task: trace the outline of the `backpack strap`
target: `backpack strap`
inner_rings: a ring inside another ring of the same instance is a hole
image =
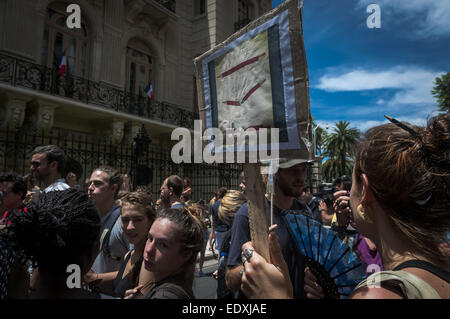
[[[103,251],[106,255],[114,260],[120,261],[122,257],[112,256],[109,247],[109,239],[113,228],[118,219],[121,215],[120,209],[115,209],[110,213],[114,215],[109,217],[106,223],[100,239],[100,251]]]
[[[450,283],[450,272],[446,270],[440,268],[428,262],[421,260],[409,260],[397,266],[394,270],[402,270],[402,269],[411,267],[414,268],[419,268],[427,271],[433,274],[441,279],[447,281],[445,282]]]
[[[384,284],[388,286],[392,286],[401,290],[405,298],[410,299],[441,299],[440,295],[427,283],[420,278],[413,274],[408,272],[399,270],[400,271],[383,271],[373,274],[359,284],[355,289],[353,293],[359,289],[368,286],[368,287],[380,284]]]

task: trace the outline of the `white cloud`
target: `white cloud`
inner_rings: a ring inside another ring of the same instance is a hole
[[[317,122],[316,120],[316,124],[325,130],[329,133],[333,132],[336,126],[335,125],[338,120],[334,121],[336,122],[330,121],[326,121],[318,120]]]
[[[435,78],[442,75],[445,72],[437,72],[416,67],[399,66],[390,69],[378,71],[372,71],[359,69],[339,75],[331,74],[327,74],[321,77],[316,88],[330,92],[343,91],[359,91],[385,89],[394,89],[398,90],[392,100],[385,103],[393,105],[400,104],[435,103],[434,99],[430,92],[433,87],[433,83]],[[376,104],[381,104],[385,100],[381,99]]]
[[[380,4],[381,11],[382,28],[383,26],[383,19],[388,19],[394,23],[396,22],[407,23],[410,27],[407,29],[416,37],[422,38],[433,37],[439,38],[450,35],[450,0],[359,0],[359,6],[366,6],[372,3]]]
[[[353,122],[353,123],[357,129],[358,129],[362,132],[364,132],[373,127],[376,126],[387,123],[387,121],[377,121],[371,120],[369,121],[357,121]]]
[[[370,121],[355,121],[351,123],[362,132],[366,132],[369,129],[376,126],[384,124],[391,123],[387,120],[381,121],[368,120]],[[405,116],[401,116],[397,118],[396,119],[402,122],[407,122],[414,125],[419,126],[426,126],[427,122],[427,119],[423,117],[412,116],[412,117]]]

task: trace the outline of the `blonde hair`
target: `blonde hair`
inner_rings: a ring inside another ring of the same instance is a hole
[[[229,190],[226,194],[222,199],[219,207],[218,214],[219,218],[225,223],[231,226],[233,222],[235,214],[238,210],[246,201],[246,199],[243,192],[235,190]]]
[[[207,227],[204,221],[203,220],[203,211],[204,209],[198,203],[194,203],[190,202],[192,203],[187,203],[185,206],[185,208],[196,220],[201,226],[204,231],[206,231]]]

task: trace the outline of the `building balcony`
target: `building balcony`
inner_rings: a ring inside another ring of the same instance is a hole
[[[68,99],[72,101],[79,102],[122,113],[134,115],[144,118],[180,127],[193,128],[194,119],[198,118],[198,114],[181,108],[175,105],[161,101],[151,101],[149,97],[132,94],[109,85],[66,74],[62,77],[59,76],[57,68],[51,68],[12,57],[6,55],[0,54],[0,84],[4,84],[19,88],[33,90],[38,92]]]
[[[176,0],[128,0],[126,3],[126,20],[132,24],[149,23],[154,24],[160,29],[164,29],[168,24],[177,20],[176,9]]]

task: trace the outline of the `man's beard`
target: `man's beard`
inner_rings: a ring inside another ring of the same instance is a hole
[[[163,204],[167,204],[170,203],[170,197],[166,195],[160,194],[160,198]]]
[[[288,185],[279,180],[279,187],[282,192],[285,196],[293,197],[297,198],[302,194],[302,190],[300,189],[296,192]]]
[[[35,172],[34,175],[34,176],[38,181],[42,181],[46,179],[50,174],[48,173],[39,172]]]

